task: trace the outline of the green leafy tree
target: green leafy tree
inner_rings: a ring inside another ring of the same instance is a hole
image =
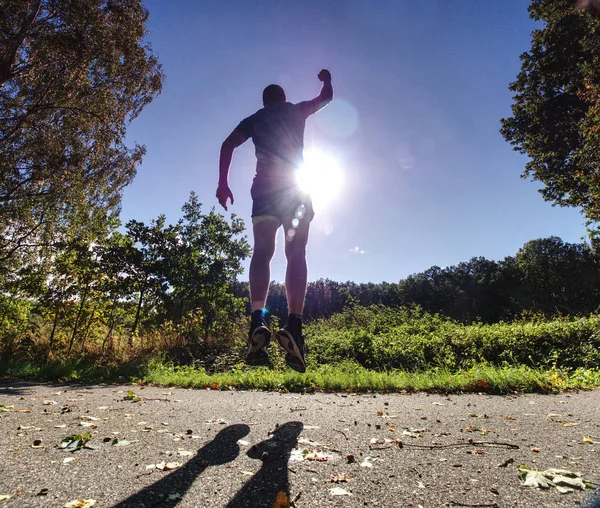
[[[0,0],[0,263],[7,270],[13,270],[20,257],[29,255],[35,259],[38,247],[76,236],[88,235],[88,240],[94,240],[94,232],[106,230],[107,217],[118,212],[122,190],[133,179],[145,149],[139,145],[129,148],[124,143],[127,126],[160,91],[162,78],[161,68],[144,39],[148,14],[139,0]]]
[[[540,191],[545,199],[561,206],[581,207],[590,225],[600,222],[600,179],[599,132],[600,110],[600,15],[597,9],[578,9],[573,0],[532,0],[528,11],[533,20],[543,23],[543,27],[533,31],[531,49],[521,55],[522,66],[515,82],[511,83],[510,90],[514,93],[511,117],[502,119],[501,135],[518,151],[529,156],[523,176],[541,182],[544,186]]]
[[[203,317],[205,334],[210,333],[218,316],[234,316],[243,310],[244,303],[233,296],[230,286],[238,275],[243,271],[242,262],[251,252],[245,237],[241,236],[245,229],[243,221],[233,215],[230,222],[212,210],[206,214],[202,214],[202,205],[198,200],[196,194],[192,192],[189,199],[182,208],[183,216],[175,226],[171,226],[166,232],[170,240],[170,247],[166,252],[167,277],[172,291],[170,295],[172,304],[171,313],[173,317],[182,317],[190,311],[200,310]]]

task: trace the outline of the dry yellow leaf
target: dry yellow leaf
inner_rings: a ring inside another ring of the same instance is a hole
[[[277,494],[276,499],[273,505],[273,508],[290,508],[290,502],[288,497],[286,493],[280,490]]]

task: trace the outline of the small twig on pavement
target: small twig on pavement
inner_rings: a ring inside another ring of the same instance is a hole
[[[300,492],[294,497],[295,498],[291,500],[290,505],[291,506],[295,506],[295,502],[298,501],[301,495],[301,492]]]
[[[375,450],[381,450],[391,448],[396,445],[400,448],[405,447],[403,446],[427,449],[431,449],[466,446],[476,446],[505,447],[511,449],[519,449],[519,446],[510,443],[498,442],[487,442],[471,441],[464,443],[437,444],[431,445],[423,445],[408,443],[398,440],[392,442],[386,446],[376,446],[370,445],[368,449]]]
[[[349,440],[349,438],[347,436],[342,430],[335,429],[333,430],[340,433],[346,438],[344,439]]]
[[[303,411],[308,409],[305,407],[297,407],[295,408],[290,408],[290,412]]]
[[[498,465],[499,469],[501,467],[506,467],[510,464],[514,462],[514,460],[513,458],[509,458],[502,463]]]
[[[471,504],[452,501],[448,502],[453,506],[470,507],[483,507],[496,508],[499,506],[495,503],[489,504]]]

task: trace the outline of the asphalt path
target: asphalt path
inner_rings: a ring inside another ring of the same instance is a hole
[[[286,500],[296,507],[335,506],[433,507],[438,506],[600,506],[599,489],[560,493],[557,488],[541,489],[524,486],[519,478],[519,465],[544,470],[555,468],[581,473],[584,481],[600,485],[600,391],[543,395],[537,394],[500,396],[484,395],[374,394],[322,393],[303,394],[251,391],[222,391],[123,385],[98,386],[31,383],[4,379],[0,385],[0,496],[11,496],[0,507],[61,507],[74,500],[88,500],[88,507],[259,507],[286,506]],[[59,447],[63,438],[90,432],[91,438],[84,447]]]

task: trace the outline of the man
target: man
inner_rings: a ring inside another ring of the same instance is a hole
[[[323,84],[320,95],[312,100],[293,104],[287,102],[284,90],[279,85],[268,85],[263,92],[264,108],[242,121],[223,143],[220,154],[219,181],[216,197],[221,205],[227,210],[227,201],[235,202],[228,184],[229,170],[234,149],[251,137],[254,143],[257,161],[256,173],[251,190],[253,202],[252,214],[254,241],[254,248],[250,266],[249,281],[252,311],[246,362],[251,365],[269,365],[267,349],[271,336],[267,323],[265,306],[270,279],[270,262],[274,254],[276,234],[280,226],[284,228],[287,265],[285,281],[289,315],[286,325],[276,333],[277,340],[286,353],[286,364],[301,373],[306,370],[304,337],[302,333],[302,314],[307,282],[306,249],[310,223],[314,215],[311,198],[301,191],[296,180],[296,172],[302,161],[304,129],[307,117],[315,113],[331,102],[333,98],[333,90],[329,71],[322,69],[317,76]]]

